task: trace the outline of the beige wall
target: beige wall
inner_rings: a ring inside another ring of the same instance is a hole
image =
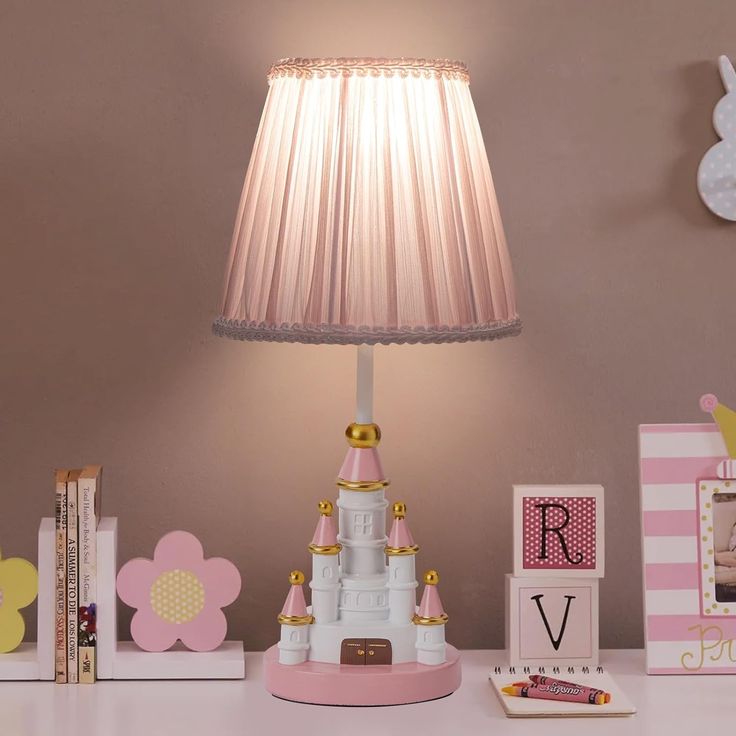
[[[230,613],[231,632],[254,650],[274,642],[289,569],[310,566],[307,550],[319,497],[335,495],[333,480],[344,452],[343,429],[352,416],[353,349],[233,343],[210,336],[238,197],[266,90],[264,75],[270,62],[285,55],[417,55],[465,59],[491,161],[514,262],[525,329],[522,337],[497,344],[377,349],[377,417],[384,431],[384,462],[393,480],[390,497],[408,502],[412,529],[422,548],[418,566],[439,568],[451,640],[463,647],[500,647],[503,639],[503,574],[511,569],[511,483],[601,482],[607,490],[607,574],[600,590],[603,646],[642,645],[637,423],[701,420],[696,399],[707,389],[734,403],[736,228],[711,217],[695,195],[694,169],[714,138],[709,115],[722,92],[714,60],[720,52],[735,55],[736,5],[730,0],[524,0],[400,2],[186,0],[79,3],[6,0],[0,6],[0,456],[2,460],[0,540],[4,554],[34,556],[38,517],[52,513],[53,466],[105,463],[105,513],[121,518],[121,560],[149,553],[160,534],[181,527],[202,536],[209,554],[235,559],[245,578],[245,591]]]

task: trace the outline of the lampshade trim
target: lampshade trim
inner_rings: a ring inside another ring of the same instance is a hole
[[[420,327],[382,328],[362,326],[354,326],[286,324],[279,325],[233,320],[220,317],[213,322],[212,330],[215,335],[246,341],[261,341],[318,344],[427,344],[491,340],[519,335],[522,328],[521,320],[517,318],[510,320],[458,327],[441,326],[432,328]]]
[[[277,61],[270,69],[267,76],[269,82],[275,78],[289,76],[303,78],[337,76],[345,77],[355,75],[360,76],[389,77],[394,76],[456,79],[469,82],[469,73],[465,63],[446,59],[400,58],[355,58],[338,57],[334,58],[288,58]]]

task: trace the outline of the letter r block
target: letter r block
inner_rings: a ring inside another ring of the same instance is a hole
[[[535,578],[506,575],[506,646],[510,666],[518,667],[559,666],[597,666],[599,653],[598,578]]]
[[[514,576],[599,578],[604,576],[604,520],[603,487],[599,485],[585,485],[525,486],[515,485],[514,490]]]

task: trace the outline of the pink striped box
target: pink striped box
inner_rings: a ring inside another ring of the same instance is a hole
[[[736,673],[736,602],[729,605],[728,598],[736,593],[736,587],[720,586],[716,594],[718,575],[730,575],[729,569],[716,564],[729,530],[718,529],[724,522],[714,518],[714,509],[721,500],[731,502],[729,493],[736,492],[736,481],[717,479],[717,468],[727,455],[725,444],[716,424],[670,424],[666,425],[642,425],[639,429],[645,613],[645,631],[647,650],[647,673],[652,674],[703,674]]]

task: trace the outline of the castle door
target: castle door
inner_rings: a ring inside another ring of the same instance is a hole
[[[356,639],[346,639],[342,641],[340,663],[354,665],[386,665],[392,663],[392,649],[390,641],[385,639]]]

